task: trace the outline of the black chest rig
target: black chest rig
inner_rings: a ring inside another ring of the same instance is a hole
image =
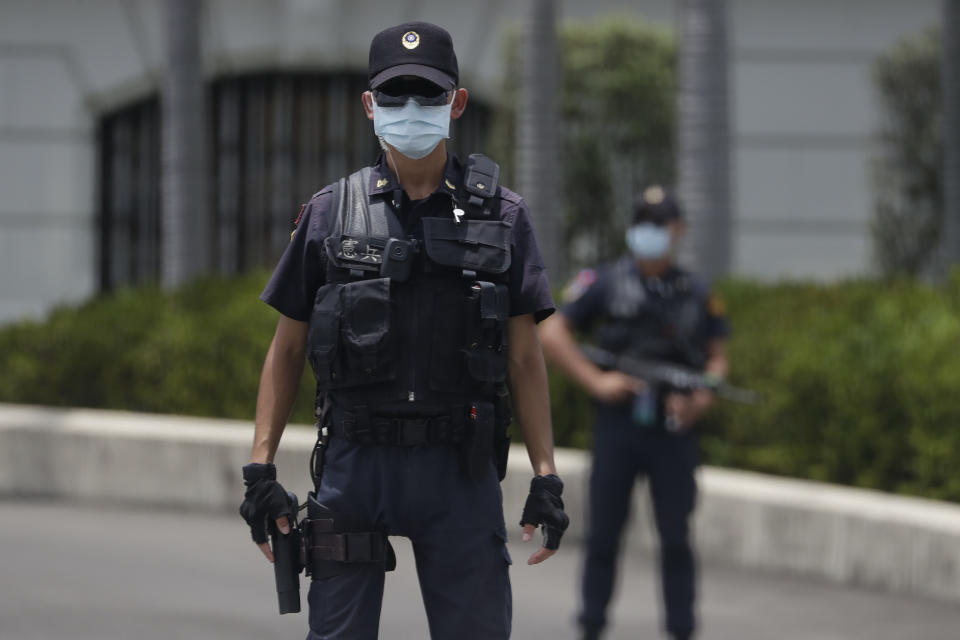
[[[493,401],[503,396],[507,371],[508,272],[511,261],[512,224],[501,219],[497,189],[499,166],[483,156],[473,155],[466,166],[465,183],[443,216],[422,218],[422,238],[409,236],[383,194],[368,195],[370,167],[341,180],[334,192],[333,211],[337,217],[331,234],[325,241],[326,284],[317,291],[308,332],[308,359],[318,380],[318,404],[360,416],[429,416],[461,414],[471,403]],[[466,210],[453,206],[463,201]]]
[[[661,278],[644,278],[628,258],[614,265],[613,276],[604,314],[605,320],[599,331],[598,339],[602,347],[615,353],[626,353],[638,358],[656,360],[702,369],[707,359],[707,346],[705,336],[706,306],[703,294],[697,291],[688,275],[682,272],[672,272]]]

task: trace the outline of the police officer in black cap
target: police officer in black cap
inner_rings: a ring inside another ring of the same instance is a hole
[[[596,398],[595,450],[590,483],[590,511],[586,560],[582,587],[583,607],[579,617],[584,639],[598,639],[607,622],[606,609],[612,595],[620,538],[628,513],[633,485],[638,474],[648,477],[660,547],[663,592],[666,608],[666,629],[672,639],[688,640],[694,632],[694,558],[689,539],[688,521],[694,507],[696,490],[694,472],[699,460],[695,424],[713,403],[713,392],[703,389],[684,394],[665,385],[598,368],[578,350],[572,332],[592,333],[597,345],[610,352],[694,368],[722,378],[727,370],[725,340],[729,332],[721,304],[700,280],[674,263],[674,251],[686,228],[677,200],[658,186],[647,188],[635,205],[634,217],[625,237],[631,254],[609,266],[581,271],[564,292],[564,307],[540,328],[547,358]]]
[[[450,121],[463,115],[469,93],[458,85],[458,65],[449,33],[437,26],[416,21],[385,29],[372,39],[369,61],[369,87],[361,102],[384,151],[375,164],[318,191],[303,208],[291,240],[261,298],[282,313],[261,377],[252,460],[242,471],[248,489],[241,510],[265,556],[273,560],[265,532],[273,522],[284,536],[292,511],[272,463],[307,358],[316,376],[319,437],[312,468],[316,492],[309,495],[305,531],[306,567],[311,576],[309,638],[377,638],[385,571],[395,562],[386,536],[410,537],[432,638],[509,638],[511,626],[511,595],[500,485],[505,469],[512,404],[535,474],[520,522],[526,541],[542,526],[544,543],[527,561],[535,565],[555,553],[567,524],[554,462],[546,373],[535,324],[554,312],[553,301],[525,202],[498,182],[498,166],[476,154],[464,163],[446,150]]]

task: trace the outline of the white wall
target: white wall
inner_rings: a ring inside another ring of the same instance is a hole
[[[877,120],[870,80],[870,61],[899,37],[917,31],[938,19],[938,0],[807,0],[731,0],[734,192],[734,262],[737,273],[754,276],[831,277],[865,272],[869,267],[868,141]],[[96,129],[97,115],[156,90],[163,58],[162,0],[2,0],[0,12],[0,321],[43,314],[56,302],[82,300],[96,290]],[[209,75],[273,68],[365,69],[370,34],[403,20],[427,18],[449,27],[457,44],[465,83],[479,96],[493,97],[498,90],[502,29],[522,20],[522,4],[506,0],[454,3],[429,0],[390,2],[379,0],[209,0],[205,25],[205,46]],[[599,0],[588,3],[565,0],[560,11],[561,19],[584,19],[609,14],[643,17],[671,26],[675,6],[668,0]]]

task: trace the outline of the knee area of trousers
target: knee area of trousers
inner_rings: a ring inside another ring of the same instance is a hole
[[[666,541],[661,542],[661,554],[666,558],[683,558],[689,556],[692,552],[690,546],[685,538],[680,539]]]

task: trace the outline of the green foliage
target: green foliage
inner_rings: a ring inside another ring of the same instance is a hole
[[[277,314],[257,298],[268,274],[257,272],[236,280],[203,279],[171,294],[154,287],[124,291],[95,299],[77,308],[59,308],[44,323],[24,322],[0,330],[0,401],[63,406],[80,406],[235,418],[252,421],[261,366],[277,321]],[[312,423],[312,373],[306,372],[293,420]]]
[[[756,407],[720,402],[702,429],[706,461],[715,464],[960,501],[960,429],[960,394],[955,393],[960,368],[960,271],[941,289],[902,279],[885,282],[851,281],[828,285],[797,283],[770,285],[741,281],[725,281],[719,289],[729,308],[733,335],[729,344],[733,383],[761,391],[765,401]],[[80,406],[253,419],[260,369],[277,320],[277,313],[256,298],[267,276],[260,272],[236,280],[204,279],[171,294],[155,288],[122,291],[75,308],[60,308],[44,322],[26,322],[0,329],[0,401],[65,406]],[[590,447],[594,407],[587,396],[561,375],[551,372],[550,382],[555,439],[559,446]],[[292,421],[312,422],[313,375],[306,370]]]
[[[874,83],[879,94],[883,118],[873,169],[875,200],[872,233],[877,264],[886,275],[919,275],[930,268],[937,249],[943,222],[942,182],[943,178],[943,108],[940,72],[941,39],[939,29],[930,29],[919,35],[901,41],[891,50],[878,58],[874,66]]]
[[[729,344],[732,383],[759,391],[765,399],[759,406],[738,405],[721,400],[700,430],[707,463],[949,500],[960,501],[960,477],[954,472],[960,461],[960,396],[955,389],[960,376],[960,275],[958,270],[946,286],[937,288],[904,278],[881,282],[857,280],[832,284],[788,283],[774,285],[735,280],[722,283],[718,291],[726,301],[733,331]],[[554,434],[560,446],[588,446],[593,418],[590,400],[558,373],[551,371]]]
[[[563,233],[573,269],[598,262],[602,256],[616,255],[623,250],[623,232],[628,222],[635,195],[651,183],[672,183],[673,174],[673,147],[675,50],[671,33],[624,16],[595,23],[569,22],[559,28],[560,67],[558,147],[561,151]],[[506,39],[503,101],[495,113],[490,142],[493,154],[503,165],[505,182],[511,182],[520,74],[520,35],[515,31]]]
[[[788,284],[773,286],[734,281],[725,283],[720,290],[728,304],[735,333],[729,348],[734,383],[762,391],[766,401],[756,408],[722,403],[704,432],[705,457],[712,463],[812,479],[960,501],[960,478],[952,470],[960,461],[960,395],[955,392],[960,366],[954,354],[960,344],[960,273],[942,290],[904,279],[887,282],[851,281],[832,285]]]

